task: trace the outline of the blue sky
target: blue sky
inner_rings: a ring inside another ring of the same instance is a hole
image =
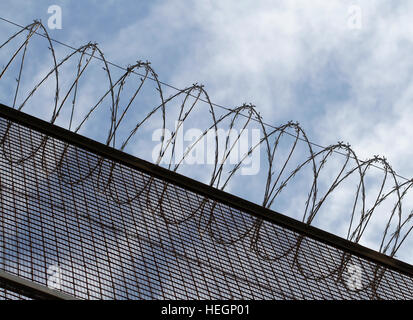
[[[62,7],[62,30],[49,30],[51,37],[77,47],[90,41],[97,42],[108,60],[123,66],[133,63],[137,60],[149,60],[162,81],[183,88],[197,82],[203,84],[213,102],[229,107],[238,106],[245,102],[254,104],[267,122],[278,126],[290,120],[298,121],[312,141],[326,146],[341,141],[349,142],[362,160],[377,154],[385,156],[398,173],[406,177],[413,177],[412,149],[410,143],[413,137],[411,104],[413,97],[412,75],[413,61],[410,57],[413,4],[407,1],[398,2],[374,1],[316,1],[259,1],[193,1],[52,1],[1,1],[0,6],[1,16],[23,25],[40,18],[45,25],[49,17],[47,10],[50,5],[56,4]],[[351,181],[353,188],[345,186],[326,206],[323,218],[317,222],[322,228],[343,235],[342,223],[348,220],[348,209],[355,181]],[[299,219],[303,213],[295,207],[309,191],[299,192],[297,187],[287,192],[274,209]],[[232,186],[229,191],[259,203],[262,196],[262,175],[247,181],[252,190],[245,190],[246,180],[238,186]],[[361,29],[349,29],[348,24],[350,5],[357,5],[361,10]],[[94,99],[89,98],[96,91],[97,83],[86,83],[81,102],[86,105]],[[81,133],[98,139],[103,131],[99,125],[90,125]],[[17,29],[0,21],[0,37],[2,41]],[[144,157],[137,150],[150,147],[136,138],[128,152]],[[372,247],[378,240],[375,227],[363,243]],[[409,246],[406,242],[399,257],[411,262]],[[34,75],[45,68],[43,58],[38,57],[39,66],[30,71]],[[189,169],[185,172],[203,181],[202,172],[193,172]],[[404,209],[409,212],[413,201],[406,196]],[[383,213],[372,226],[383,225],[385,218]],[[43,111],[31,108],[30,112],[42,117]],[[59,54],[68,53],[65,49],[56,47]],[[380,172],[371,172],[372,179],[379,177]],[[125,121],[132,126],[134,120],[132,116]],[[326,181],[332,176],[329,168],[326,172]],[[142,101],[153,101],[145,93]],[[5,87],[2,81],[0,90],[4,95]],[[194,119],[196,125],[202,120]]]

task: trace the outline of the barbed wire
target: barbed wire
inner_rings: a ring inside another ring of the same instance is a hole
[[[10,36],[0,47],[0,51],[16,41],[18,45],[0,72],[0,82],[8,71],[18,73],[11,106],[21,112],[40,88],[51,78],[54,82],[54,101],[50,123],[55,124],[65,107],[70,104],[69,131],[78,132],[87,123],[92,122],[97,111],[103,109],[109,100],[109,127],[105,140],[106,145],[124,150],[142,127],[160,113],[163,133],[167,130],[168,115],[172,114],[178,125],[168,138],[163,134],[156,164],[169,163],[167,168],[177,172],[188,156],[207,135],[214,132],[214,160],[208,184],[224,191],[229,183],[254,151],[264,147],[267,167],[262,205],[267,208],[272,208],[275,202],[297,174],[309,167],[312,175],[311,187],[306,199],[302,220],[311,225],[325,202],[348,178],[356,176],[358,181],[347,231],[347,239],[356,243],[360,241],[378,207],[392,196],[397,200],[390,210],[381,240],[379,251],[393,257],[405,241],[412,229],[411,221],[413,213],[403,215],[403,200],[412,187],[413,179],[398,180],[398,176],[385,158],[377,156],[367,160],[360,160],[349,144],[341,142],[313,151],[313,144],[299,124],[291,121],[283,125],[268,127],[253,104],[247,104],[231,109],[225,109],[225,113],[219,115],[216,105],[212,103],[204,86],[196,83],[178,91],[166,98],[164,94],[164,85],[148,61],[139,61],[125,68],[122,75],[115,79],[103,52],[96,43],[89,43],[76,49],[59,60],[47,30],[40,21],[35,21]],[[21,91],[23,73],[27,64],[27,51],[35,34],[41,34],[47,43],[52,62],[52,68],[34,84],[28,94],[18,103]],[[94,57],[101,61],[108,87],[95,103],[90,106],[78,125],[74,124],[80,82]],[[117,163],[112,163],[110,177],[103,182],[100,176],[103,159],[96,162],[86,175],[75,178],[64,173],[61,165],[67,154],[67,147],[53,169],[43,161],[43,169],[48,176],[55,171],[66,183],[76,184],[97,173],[99,178],[98,190],[107,194],[118,204],[132,203],[144,190],[150,192],[152,179],[146,181],[145,188],[120,200],[110,189]],[[260,237],[266,232],[264,220],[257,219],[242,233],[234,237],[230,235],[219,236],[213,231],[213,214],[206,221],[204,226],[199,226],[199,232],[208,232],[217,242],[229,245],[250,236],[252,249],[264,260],[271,261],[278,259],[259,245]],[[197,113],[201,101],[207,104],[211,123],[174,164],[172,160],[178,153],[176,149],[178,132],[191,115]],[[125,123],[128,112],[137,108],[134,103],[147,80],[154,81],[159,103],[139,121],[127,135],[119,134]],[[226,175],[226,160],[230,158],[242,135],[253,123],[258,124],[263,137],[245,153]],[[345,161],[323,195],[319,189],[322,170],[335,152],[345,156]],[[369,208],[366,202],[366,174],[371,167],[380,167],[383,173],[374,202]],[[11,122],[0,140],[3,155],[12,163],[17,165],[38,154],[44,152],[48,137],[44,136],[39,146],[20,158],[13,157],[7,152],[7,141]],[[179,219],[171,218],[159,211],[162,218],[169,224],[178,224],[203,213],[206,206],[211,206],[207,212],[214,212],[218,204],[204,200],[190,215]],[[60,83],[62,68],[73,61],[77,61],[75,78],[64,92]],[[295,169],[286,172],[299,141],[304,142],[308,155]],[[280,148],[280,140],[285,134],[294,137],[292,145],[288,148],[286,158],[282,163],[276,155]],[[217,127],[229,121],[227,133],[224,146],[218,142]],[[160,208],[169,185],[165,183],[157,204],[147,203],[148,207]],[[123,102],[126,84],[134,86],[130,96]],[[182,100],[179,104],[177,115],[173,113],[171,105],[175,104],[178,98]],[[230,132],[237,126],[241,127],[240,133],[230,139]],[[138,74],[141,78],[137,83],[129,81],[131,74]],[[300,247],[300,238],[286,252]],[[390,190],[384,191],[387,183],[393,184]],[[276,174],[276,165],[281,168]],[[18,42],[23,35],[25,40]]]

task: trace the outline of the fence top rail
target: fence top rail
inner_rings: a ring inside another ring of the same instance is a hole
[[[45,286],[23,278],[9,273],[4,271],[0,270],[0,283],[1,287],[34,299],[57,300],[78,300],[78,299],[66,293],[59,291],[51,289]]]

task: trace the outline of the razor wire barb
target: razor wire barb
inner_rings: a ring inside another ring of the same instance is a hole
[[[350,176],[357,175],[359,181],[356,190],[347,233],[347,239],[354,242],[359,242],[378,207],[391,196],[396,196],[396,202],[391,210],[383,233],[379,251],[393,257],[413,228],[409,223],[413,216],[413,212],[403,218],[402,201],[412,186],[413,178],[399,183],[398,176],[385,158],[377,156],[364,161],[360,160],[350,145],[339,142],[317,151],[313,151],[313,145],[299,124],[291,121],[277,127],[268,127],[253,104],[244,104],[218,115],[216,109],[204,87],[196,83],[180,90],[166,98],[164,94],[163,84],[148,61],[140,61],[128,66],[119,78],[114,79],[110,67],[112,63],[108,62],[96,43],[89,43],[74,50],[59,61],[52,41],[46,29],[40,21],[35,21],[9,37],[5,42],[0,45],[0,51],[20,36],[25,35],[24,40],[12,54],[0,72],[0,81],[13,64],[17,64],[17,75],[12,107],[20,111],[25,107],[38,89],[50,78],[54,78],[54,104],[50,124],[56,122],[64,107],[70,104],[70,117],[68,129],[76,133],[88,122],[93,121],[93,115],[99,109],[104,108],[104,101],[109,100],[110,125],[105,142],[109,146],[116,147],[116,141],[123,137],[118,137],[127,113],[135,107],[134,102],[148,79],[154,82],[160,102],[140,120],[120,144],[120,150],[124,150],[133,137],[137,135],[140,128],[160,112],[163,133],[165,131],[170,103],[182,98],[176,118],[178,125],[169,138],[161,137],[161,145],[156,164],[160,164],[169,155],[170,159],[176,155],[176,141],[178,131],[191,114],[196,113],[201,101],[207,103],[212,124],[203,130],[202,134],[188,147],[180,160],[174,165],[169,162],[168,169],[177,171],[187,156],[208,133],[215,132],[214,162],[208,185],[224,190],[250,154],[258,148],[264,147],[268,167],[262,204],[265,208],[271,208],[288,183],[305,167],[310,166],[313,178],[306,202],[302,220],[308,224],[312,223],[328,197]],[[47,42],[53,65],[49,72],[36,83],[20,104],[17,103],[20,92],[24,68],[27,64],[27,50],[35,34],[40,34]],[[77,105],[77,100],[80,81],[93,58],[100,60],[108,83],[108,88],[88,110],[78,126],[74,127],[73,120]],[[202,234],[206,230],[218,243],[231,244],[250,235],[252,248],[262,259],[268,260],[279,259],[261,251],[258,244],[265,221],[257,219],[245,232],[234,239],[228,240],[217,237],[211,226],[215,217],[210,216],[203,231],[200,225],[199,230]],[[230,157],[236,143],[240,141],[243,132],[252,122],[258,123],[262,136],[257,144],[252,146],[225,176],[224,171],[224,163]],[[319,195],[319,174],[333,154],[338,152],[345,156],[344,164],[338,168],[338,173],[325,194]],[[366,204],[366,192],[365,179],[367,171],[372,167],[380,167],[384,172],[375,201],[369,209]],[[60,81],[60,70],[70,61],[78,59],[76,65],[76,76],[66,91],[62,93]],[[279,148],[280,140],[286,134],[293,136],[293,142],[279,172],[275,173],[276,152]],[[304,142],[309,154],[295,169],[286,174],[287,166],[299,142]],[[214,208],[217,204],[205,199],[201,206],[193,210],[191,215],[180,220],[172,220],[165,216],[161,216],[167,223],[178,224],[203,213],[203,207],[210,205]],[[132,74],[137,74],[141,76],[123,107],[121,101],[122,93]],[[230,122],[224,146],[220,145],[216,134],[218,127],[225,120]],[[231,141],[230,134],[237,121],[241,123],[242,130]],[[42,144],[29,155],[15,162],[16,166],[42,150]],[[5,141],[9,132],[7,129],[0,142],[3,153],[7,154]],[[130,202],[137,198],[137,194],[123,200],[113,198],[117,203],[122,204]],[[103,158],[88,174],[80,179],[86,179],[102,165]],[[102,192],[110,192],[111,176],[102,188]],[[286,251],[299,250],[301,238]],[[393,185],[391,189],[385,193],[384,187],[389,179]],[[356,207],[361,201],[361,213],[357,222]],[[159,201],[161,202],[168,187],[166,182]],[[59,167],[60,161],[54,169],[61,173]],[[151,179],[147,183],[147,190],[150,189]],[[117,165],[112,163],[111,173]],[[61,155],[62,160],[65,156],[66,150]],[[46,172],[52,170],[44,166]],[[48,140],[44,137],[43,146]]]

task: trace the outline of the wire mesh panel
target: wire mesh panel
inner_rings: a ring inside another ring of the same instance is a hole
[[[269,222],[203,195],[150,175],[142,170],[104,157],[20,124],[0,118],[0,269],[23,278],[84,299],[413,299],[413,277],[309,237],[297,231]],[[25,298],[0,289],[0,299]]]

